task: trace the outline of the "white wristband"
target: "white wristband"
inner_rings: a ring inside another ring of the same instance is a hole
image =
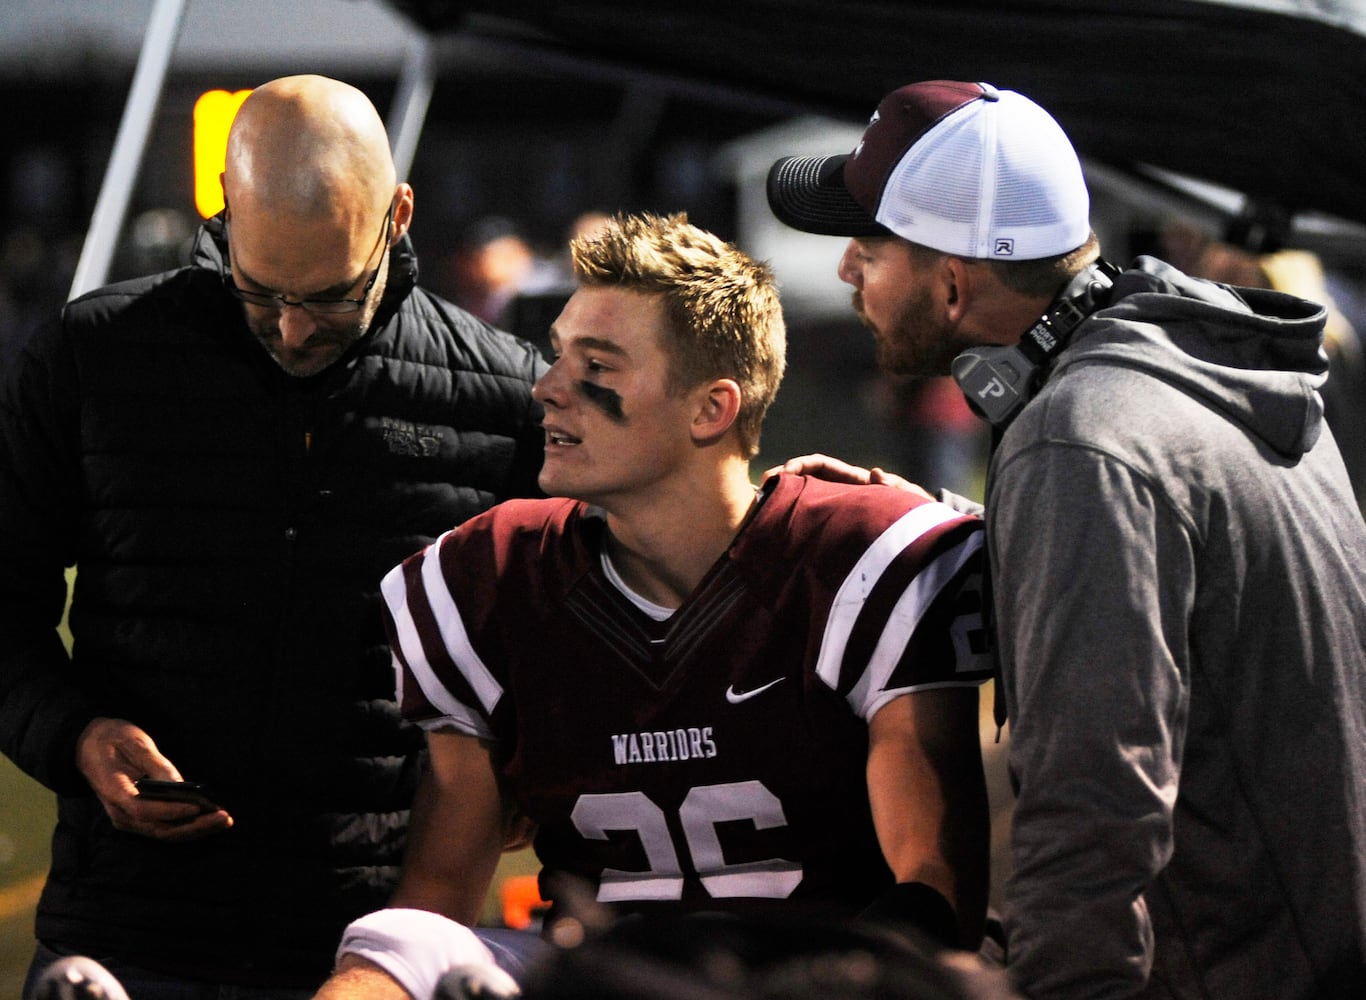
[[[352,922],[345,930],[337,954],[338,960],[344,954],[354,954],[383,968],[416,1000],[429,1000],[434,996],[442,975],[457,966],[496,965],[493,954],[469,927],[433,912],[416,909],[389,908],[371,913]]]

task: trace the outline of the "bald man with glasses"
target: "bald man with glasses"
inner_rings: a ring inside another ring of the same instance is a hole
[[[228,252],[219,258],[225,287],[245,304],[247,325],[285,371],[298,376],[312,375],[331,364],[369,329],[384,294],[392,248],[411,226],[414,193],[408,184],[397,184],[384,129],[368,100],[358,92],[328,87],[315,77],[305,82],[297,78],[261,87],[243,106],[230,133],[223,181],[226,205],[223,225]],[[330,92],[336,116],[324,118],[310,114],[309,92]],[[312,165],[308,172],[295,169],[300,162]]]
[[[309,996],[329,971],[337,939],[349,920],[383,905],[393,887],[419,768],[422,734],[399,718],[378,601],[378,582],[388,568],[453,525],[507,497],[535,495],[543,440],[530,388],[545,367],[535,350],[418,287],[412,242],[413,188],[397,180],[382,122],[365,94],[339,81],[306,75],[267,82],[244,102],[229,137],[223,182],[226,210],[202,228],[187,267],[102,288],[71,302],[49,326],[7,347],[0,416],[0,750],[59,796],[52,868],[38,910],[33,975],[64,954],[97,956],[135,997]],[[76,565],[69,656],[57,636],[69,565]]]

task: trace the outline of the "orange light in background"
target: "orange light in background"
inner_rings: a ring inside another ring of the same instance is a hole
[[[195,102],[193,116],[194,197],[197,210],[202,217],[207,219],[221,211],[224,205],[220,176],[224,168],[227,136],[232,122],[239,108],[251,91],[245,90],[230,93],[224,90],[214,90],[203,93]]]
[[[547,903],[540,895],[537,875],[517,875],[507,877],[502,884],[501,889],[503,920],[506,927],[520,930],[529,928],[548,908]]]

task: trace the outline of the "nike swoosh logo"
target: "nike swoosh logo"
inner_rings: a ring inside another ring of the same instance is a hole
[[[780,677],[761,686],[742,692],[736,691],[733,685],[729,686],[725,693],[726,701],[732,705],[742,703],[764,692],[785,680],[785,677]]]

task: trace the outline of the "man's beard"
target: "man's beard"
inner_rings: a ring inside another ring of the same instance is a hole
[[[279,331],[278,321],[249,322],[252,333],[282,370],[295,377],[307,377],[318,373],[330,366],[343,355],[348,348],[359,339],[363,331],[357,324],[341,329],[320,329],[311,336],[304,350],[285,350]]]
[[[874,335],[878,364],[884,371],[916,378],[926,378],[950,374],[952,359],[969,345],[957,342],[952,324],[934,317],[928,291],[916,292],[882,329],[871,321],[864,311],[861,292],[855,290],[852,295],[853,307],[859,319]]]

